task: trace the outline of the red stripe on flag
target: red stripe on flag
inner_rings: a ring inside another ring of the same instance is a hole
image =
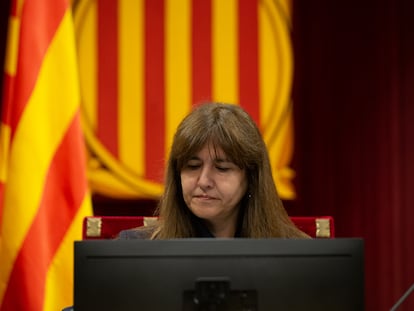
[[[13,102],[13,91],[15,80],[15,78],[6,73],[5,73],[3,77],[3,90],[2,88],[3,94],[2,103],[0,103],[1,113],[0,112],[1,122],[5,125],[10,126],[11,122],[10,116],[11,114],[12,107],[11,103]]]
[[[192,94],[192,99],[193,105],[203,101],[211,100],[212,94],[212,40],[211,25],[212,15],[211,0],[205,0],[201,1],[192,1],[192,12],[192,81],[193,85]]]
[[[27,234],[16,260],[8,284],[0,311],[17,310],[42,310],[44,301],[45,287],[46,278],[49,266],[54,256],[85,197],[87,187],[85,169],[79,168],[79,163],[86,163],[83,154],[83,142],[79,139],[81,130],[79,116],[77,113],[65,135],[51,163],[45,184],[43,196],[36,216]],[[74,155],[79,155],[79,159],[74,159]],[[16,223],[20,220],[16,219]]]
[[[162,181],[162,168],[164,164],[165,150],[165,96],[165,86],[164,77],[165,63],[164,56],[165,52],[164,39],[165,35],[164,31],[165,5],[163,0],[147,0],[145,3],[145,21],[144,25],[145,29],[145,107],[145,174],[146,178],[156,181]]]
[[[98,30],[97,40],[98,52],[98,91],[97,100],[98,102],[96,135],[102,143],[113,156],[118,157],[118,50],[119,46],[118,41],[118,2],[111,0],[101,0],[97,2]]]
[[[239,29],[238,33],[239,47],[239,102],[249,113],[259,126],[260,125],[259,108],[259,86],[258,51],[258,0],[239,0]]]
[[[37,1],[25,0],[22,8],[21,17],[18,63],[14,80],[15,90],[13,90],[13,95],[12,102],[13,108],[9,116],[8,124],[11,128],[11,137],[13,135],[36,82],[39,70],[48,47],[65,13],[68,4],[63,1],[48,0],[47,4]],[[16,0],[12,5],[12,14],[16,14]],[[33,43],[35,40],[37,49],[32,49]]]

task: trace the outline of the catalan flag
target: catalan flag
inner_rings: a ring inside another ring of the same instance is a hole
[[[290,0],[87,0],[75,2],[74,10],[75,26],[78,50],[83,111],[82,117],[85,136],[92,151],[88,174],[90,185],[94,192],[108,196],[128,198],[157,198],[162,194],[163,172],[175,131],[179,123],[195,104],[206,101],[226,102],[240,105],[248,111],[261,130],[269,152],[273,173],[280,196],[284,199],[292,199],[296,196],[293,183],[294,172],[290,167],[293,151],[294,142],[291,88],[293,81],[293,57],[290,32]]]
[[[80,95],[72,13],[69,0],[14,0],[11,5],[3,91],[0,136],[0,311],[59,310],[73,304],[73,241],[81,238],[81,225],[83,217],[92,214],[92,210],[86,175],[86,163],[85,146],[80,125]]]

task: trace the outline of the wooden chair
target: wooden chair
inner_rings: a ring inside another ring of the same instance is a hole
[[[140,226],[147,225],[157,220],[157,217],[137,216],[89,216],[84,218],[82,236],[84,240],[89,239],[111,239],[116,237],[120,231]],[[334,219],[330,216],[315,216],[298,217],[290,217],[297,227],[309,235],[314,238],[335,238],[334,223]]]

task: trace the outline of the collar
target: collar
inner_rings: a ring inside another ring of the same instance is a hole
[[[193,215],[193,223],[196,234],[196,237],[201,238],[215,238],[215,237],[209,230],[202,219],[197,217]],[[242,223],[239,218],[234,238],[235,237],[236,238],[241,237],[241,223]]]

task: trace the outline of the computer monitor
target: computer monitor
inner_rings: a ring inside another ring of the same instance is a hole
[[[89,240],[75,242],[74,299],[74,311],[187,310],[248,310],[252,311],[281,310],[315,310],[356,311],[364,309],[364,287],[363,240],[358,239],[202,239],[150,240]]]

